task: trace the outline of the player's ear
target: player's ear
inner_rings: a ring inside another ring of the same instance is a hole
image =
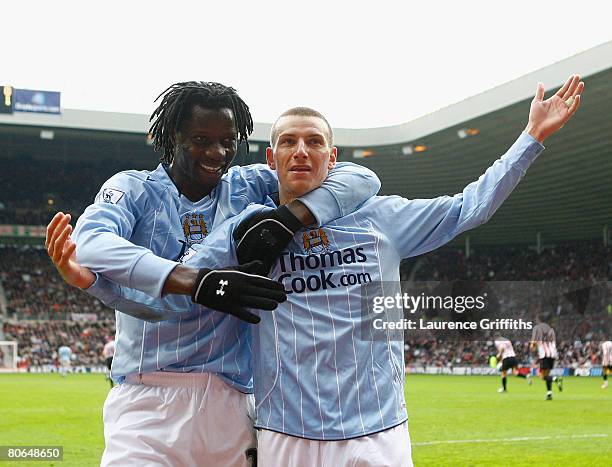
[[[332,169],[335,167],[337,158],[337,147],[332,147],[331,149],[329,161],[328,165],[328,169]]]
[[[267,147],[266,150],[266,160],[268,165],[272,170],[276,170],[276,167],[273,155],[273,150],[271,147]]]

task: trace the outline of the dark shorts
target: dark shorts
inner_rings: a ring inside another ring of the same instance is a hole
[[[517,357],[509,357],[502,360],[502,365],[501,370],[504,371],[514,368],[518,366],[518,362],[516,358]]]
[[[603,367],[604,369],[605,371],[607,368],[608,372],[612,372],[612,365],[608,365]]]
[[[113,357],[109,357],[105,359],[105,364],[109,370],[111,369],[112,361],[113,361]]]
[[[549,370],[553,369],[555,360],[554,358],[546,357],[539,360],[540,370]]]

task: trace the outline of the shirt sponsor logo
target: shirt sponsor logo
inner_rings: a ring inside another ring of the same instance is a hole
[[[345,273],[342,268],[342,275],[335,271],[328,272],[327,268],[341,268],[345,265],[367,262],[367,258],[363,247],[351,248],[346,248],[342,250],[333,250],[328,235],[323,228],[303,233],[303,245],[306,256],[286,251],[282,253],[279,261],[280,275],[277,280],[283,284],[288,293],[300,293],[359,285],[372,282],[372,278],[368,272]]]

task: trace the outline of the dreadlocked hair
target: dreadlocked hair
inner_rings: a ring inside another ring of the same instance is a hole
[[[156,98],[155,102],[162,98],[161,102],[151,115],[149,121],[154,121],[149,131],[156,151],[162,149],[163,154],[160,160],[166,163],[173,162],[176,140],[175,136],[185,119],[190,118],[191,110],[194,105],[200,105],[206,108],[222,108],[226,107],[232,110],[238,131],[239,143],[246,142],[253,130],[253,121],[249,108],[237,93],[235,89],[216,82],[206,82],[191,81],[176,83],[170,86]],[[248,144],[246,148],[248,154]]]

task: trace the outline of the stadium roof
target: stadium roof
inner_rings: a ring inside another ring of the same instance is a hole
[[[506,107],[533,96],[537,81],[545,83],[549,90],[561,86],[570,74],[578,73],[585,77],[592,75],[612,67],[612,41],[583,52],[492,89],[404,124],[388,127],[365,129],[347,129],[335,128],[335,141],[338,146],[358,146],[388,145],[410,141]],[[13,115],[0,115],[0,124],[10,124],[34,126],[43,126],[139,133],[147,132],[149,127],[148,115],[64,109],[61,116],[29,113],[17,113]],[[270,124],[262,123],[255,123],[255,130],[251,139],[257,141],[265,141],[269,138]]]
[[[525,179],[490,222],[469,234],[473,245],[535,243],[538,231],[545,244],[568,240],[601,239],[604,225],[612,226],[612,88],[612,41],[405,124],[392,127],[361,130],[335,129],[335,138],[340,150],[340,160],[353,160],[374,169],[382,179],[384,194],[398,194],[411,198],[424,198],[459,192],[468,183],[474,180],[499,156],[509,147],[526,124],[530,101],[538,81],[544,82],[549,91],[558,88],[572,72],[581,74],[586,84],[582,105],[575,118],[559,133],[546,142],[547,148],[529,171]],[[96,130],[115,142],[143,141],[135,133],[142,135],[148,129],[148,117],[141,115],[83,111],[66,109],[61,117],[33,114],[0,115],[0,133],[30,133],[41,128],[55,128],[73,137],[83,137],[83,130]],[[267,141],[269,125],[256,123],[253,141]],[[466,128],[478,129],[478,135],[459,139],[458,131]],[[403,148],[409,145],[424,145],[428,150],[403,154]],[[355,149],[367,151],[371,157],[353,159]],[[262,160],[264,143],[254,154]],[[142,154],[149,154],[150,148],[143,148]],[[15,132],[15,125],[23,126],[22,130]],[[80,150],[82,156],[88,151]]]

